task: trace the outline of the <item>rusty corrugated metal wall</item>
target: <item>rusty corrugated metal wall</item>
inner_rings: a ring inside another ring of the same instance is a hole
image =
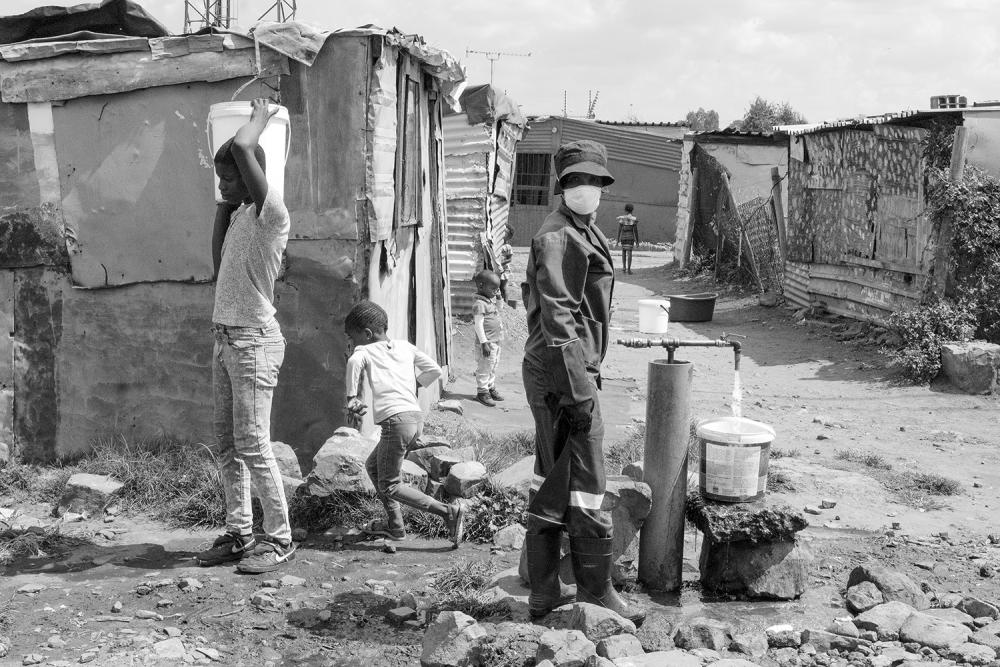
[[[507,225],[514,153],[522,132],[520,127],[506,122],[469,124],[466,113],[447,115],[443,122],[446,175],[445,187],[448,237],[448,264],[451,287],[451,302],[453,315],[470,315],[476,287],[471,279],[478,270],[496,264],[496,249],[503,244]]]

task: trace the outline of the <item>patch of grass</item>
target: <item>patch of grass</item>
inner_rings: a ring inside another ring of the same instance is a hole
[[[960,495],[962,492],[962,485],[956,480],[933,473],[904,473],[903,476],[912,487],[932,495],[947,496]]]
[[[526,525],[526,501],[516,490],[496,487],[488,483],[482,487],[478,496],[467,502],[467,513],[465,521],[465,542],[490,543],[496,532],[508,526],[516,524]],[[404,508],[404,518],[408,532],[429,538],[440,538],[447,537],[448,533],[444,522],[434,515]]]
[[[768,471],[767,482],[767,491],[777,493],[787,493],[795,491],[795,487],[788,476],[783,472],[772,469]]]
[[[0,496],[10,496],[15,503],[24,502],[55,503],[61,495],[68,479],[76,470],[71,466],[43,466],[12,461],[0,467]]]
[[[892,470],[892,466],[882,455],[867,452],[857,449],[852,449],[848,450],[838,450],[835,455],[836,459],[857,463],[869,468],[888,471]]]
[[[498,563],[492,559],[487,560],[470,560],[464,563],[456,563],[437,574],[431,581],[431,587],[440,594],[445,595],[455,593],[461,593],[465,594],[485,591],[493,576],[499,569]]]
[[[304,528],[311,532],[326,530],[334,526],[362,527],[372,519],[385,519],[385,513],[381,502],[374,493],[346,492],[338,492],[325,497],[318,497],[300,493],[289,499],[289,512],[292,525]],[[431,518],[440,523],[437,517]]]
[[[216,460],[210,449],[205,445],[162,439],[130,441],[121,435],[99,440],[90,455],[78,462],[78,468],[84,472],[111,476],[124,484],[119,494],[121,509],[134,513],[145,513],[174,527],[210,527],[224,525],[225,515],[224,494]]]
[[[771,448],[769,454],[769,459],[794,458],[801,457],[802,454],[800,450],[791,450]]]
[[[632,463],[643,460],[644,454],[646,431],[646,424],[638,424],[628,427],[625,439],[605,447],[604,454],[605,467],[607,474],[612,475],[620,474],[623,468]]]
[[[535,454],[534,429],[528,429],[496,433],[476,428],[464,420],[443,422],[435,421],[426,428],[427,433],[446,438],[453,448],[474,447],[476,454],[476,460],[484,464],[489,474],[497,474],[524,457]]]
[[[0,533],[0,565],[5,565],[18,558],[45,557],[61,551],[65,551],[89,542],[80,536],[62,533],[59,524],[40,529],[18,530],[6,530]]]

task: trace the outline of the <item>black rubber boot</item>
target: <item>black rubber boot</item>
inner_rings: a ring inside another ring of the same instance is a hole
[[[603,606],[630,620],[638,627],[645,620],[646,610],[637,606],[632,606],[619,596],[612,584],[612,571],[613,559],[611,538],[570,538],[570,544],[574,574],[577,582],[577,601]]]
[[[573,588],[562,583],[559,578],[560,548],[560,533],[554,530],[539,534],[527,534],[525,548],[531,592],[529,598],[529,615],[534,618],[543,617],[559,606],[573,603],[577,599]]]

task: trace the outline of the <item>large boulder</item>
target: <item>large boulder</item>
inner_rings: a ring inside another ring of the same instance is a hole
[[[474,449],[470,447],[458,449],[450,449],[446,451],[441,451],[433,455],[430,460],[430,467],[428,471],[432,479],[443,483],[446,479],[451,467],[458,463],[475,460],[475,453]]]
[[[1000,367],[1000,345],[979,341],[952,343],[942,345],[941,354],[941,373],[951,384],[967,393],[974,394],[988,394],[996,391],[998,371]]]
[[[637,630],[636,634],[645,652],[650,653],[675,649],[673,638],[675,626],[672,620],[666,614],[650,612],[641,627]]]
[[[972,632],[965,626],[940,619],[919,612],[915,612],[906,619],[899,632],[899,639],[903,642],[914,642],[935,649],[950,649],[968,641]]]
[[[995,650],[986,646],[973,643],[964,643],[954,647],[947,651],[947,657],[964,665],[969,665],[982,666],[994,664],[997,654]]]
[[[375,490],[365,468],[365,462],[378,443],[363,436],[356,429],[341,427],[324,443],[314,457],[314,466],[306,481],[308,493],[313,496],[323,497],[340,492],[371,492]]]
[[[422,640],[421,667],[452,667],[472,664],[474,651],[487,635],[487,629],[477,623],[475,619],[461,612],[455,611],[445,611],[438,614],[432,624],[427,629]]]
[[[401,475],[402,483],[420,492],[424,492],[427,487],[427,483],[429,478],[427,471],[412,461],[404,459],[401,468]]]
[[[723,503],[706,499],[699,493],[690,493],[688,497],[686,509],[687,517],[704,535],[707,542],[720,543],[747,542],[759,543],[776,541],[783,542],[793,540],[796,533],[808,526],[808,522],[802,513],[786,504],[775,501],[766,496],[762,501],[742,503]]]
[[[450,445],[440,444],[435,445],[430,445],[416,449],[411,450],[406,454],[406,459],[416,464],[429,473],[432,471],[432,460],[435,455],[449,453],[451,449]]]
[[[68,512],[80,514],[97,515],[102,514],[104,510],[112,501],[123,486],[122,483],[109,476],[84,473],[76,473],[71,476],[66,484],[62,495],[57,506],[57,514],[61,516]]]
[[[846,652],[856,651],[860,647],[870,647],[872,643],[864,639],[836,634],[824,630],[808,629],[803,631],[801,637],[803,644],[810,644],[820,653],[827,653],[833,650],[838,650]]]
[[[858,629],[874,631],[880,641],[894,641],[898,639],[900,629],[909,616],[916,610],[909,605],[898,601],[893,601],[876,606],[858,616],[854,620],[854,624]]]
[[[615,667],[701,667],[702,661],[698,656],[679,650],[667,650],[619,658],[614,661]]]
[[[875,584],[869,581],[863,581],[848,588],[846,594],[846,603],[848,610],[855,614],[861,614],[882,604],[885,602],[885,597]]]
[[[930,603],[920,586],[905,574],[891,570],[879,564],[870,563],[855,567],[850,574],[847,584],[849,588],[865,581],[871,581],[881,592],[886,602],[897,601],[905,603],[919,610],[930,608]]]
[[[808,547],[797,540],[756,543],[745,541],[726,543],[714,543],[706,541],[702,548],[700,564],[701,580],[704,587],[709,590],[744,594],[752,598],[786,600],[798,598],[807,588],[810,567],[814,559]]]
[[[613,660],[620,658],[632,656],[640,656],[644,654],[644,649],[639,639],[635,636],[631,634],[621,634],[612,636],[599,641],[597,645],[597,652],[598,656]]]
[[[625,476],[612,476],[607,479],[606,488],[602,509],[611,513],[613,528],[612,550],[615,564],[612,573],[614,582],[619,585],[636,578],[638,572],[639,532],[651,508],[652,493],[649,485]]]
[[[472,498],[485,483],[487,475],[486,466],[476,461],[461,461],[451,466],[444,481],[444,488],[452,497]]]
[[[277,441],[272,441],[271,446],[281,475],[300,480],[303,476],[297,456],[293,448],[289,445],[283,442]]]
[[[1000,618],[1000,608],[993,604],[974,597],[969,596],[962,599],[956,608],[974,618],[987,617],[993,619]]]
[[[531,455],[522,458],[491,478],[492,485],[498,488],[515,490],[527,500],[534,473],[535,456]]]

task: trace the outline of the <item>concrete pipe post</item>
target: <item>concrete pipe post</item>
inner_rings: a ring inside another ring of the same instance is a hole
[[[638,572],[638,579],[650,589],[658,591],[675,591],[681,587],[687,486],[687,459],[690,428],[690,394],[694,364],[684,361],[660,359],[649,362],[644,461],[643,476],[652,489],[651,509],[641,529]]]

